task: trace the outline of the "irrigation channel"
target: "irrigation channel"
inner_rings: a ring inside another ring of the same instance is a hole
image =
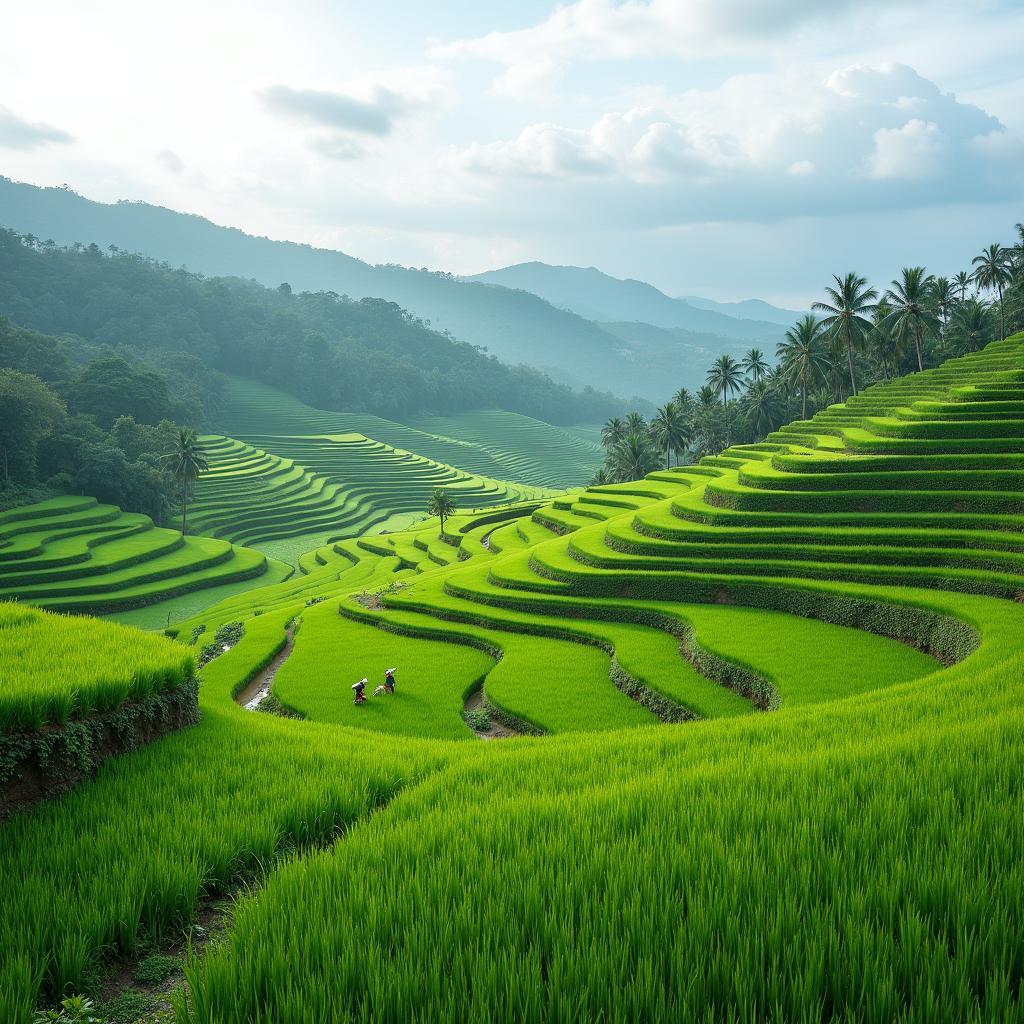
[[[247,710],[256,711],[262,700],[270,694],[272,684],[278,670],[290,655],[294,646],[294,624],[290,624],[286,630],[286,640],[283,647],[264,670],[258,674],[235,695],[235,701]]]

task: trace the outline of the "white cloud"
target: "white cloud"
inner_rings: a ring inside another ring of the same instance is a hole
[[[73,141],[72,136],[63,130],[41,122],[33,122],[20,117],[8,108],[0,106],[0,148],[23,150],[29,150],[52,143],[67,143]]]
[[[924,7],[924,0],[778,0],[644,0],[581,0],[559,7],[545,19],[525,29],[493,32],[479,37],[456,40],[434,46],[433,56],[443,58],[477,58],[503,64],[506,69],[495,82],[495,92],[517,95],[539,95],[568,63],[577,59],[628,59],[645,56],[696,56],[761,50],[767,40],[783,38],[807,25],[828,22],[834,32],[836,22],[852,10],[862,19],[873,9]]]
[[[548,123],[526,126],[516,138],[469,146],[461,153],[462,168],[483,179],[548,181],[550,207],[593,205],[597,217],[614,218],[626,209],[655,223],[683,223],[713,219],[777,219],[830,210],[910,207],[982,194],[994,200],[1021,193],[1016,158],[1020,145],[996,120],[972,105],[961,103],[909,68],[892,64],[869,67],[858,63],[824,76],[801,70],[734,76],[715,89],[664,97],[661,105],[609,113],[585,130]]]
[[[874,133],[875,150],[868,158],[868,173],[871,178],[880,180],[891,179],[917,180],[936,176],[942,171],[946,148],[946,139],[936,123],[913,118],[899,128],[881,128]]]

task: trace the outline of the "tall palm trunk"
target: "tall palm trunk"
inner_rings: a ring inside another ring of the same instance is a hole
[[[846,343],[847,357],[851,386],[851,392],[852,396],[856,396],[858,392],[856,383],[852,343],[847,333]]]
[[[184,538],[186,531],[187,501],[188,493],[187,483],[183,482],[182,489],[182,518],[181,533]]]
[[[807,413],[806,409],[807,403],[806,372],[806,367],[804,367],[801,372],[801,378],[802,420],[807,420]]]
[[[1000,329],[1000,341],[1005,338],[1003,299],[1003,289],[1000,281],[997,281],[997,287],[999,299]]]
[[[919,371],[923,371],[922,348],[921,329],[920,324],[915,324],[915,346]]]

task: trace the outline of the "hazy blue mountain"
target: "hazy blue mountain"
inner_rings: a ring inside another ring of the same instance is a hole
[[[557,307],[530,293],[459,280],[451,275],[388,265],[371,265],[341,252],[249,235],[237,229],[219,226],[201,217],[137,202],[97,203],[64,189],[41,188],[0,178],[0,225],[64,245],[80,242],[115,246],[208,275],[248,277],[272,287],[286,281],[297,291],[332,291],[355,298],[376,297],[393,301],[438,329],[450,331],[457,339],[483,347],[507,364],[525,363],[546,371],[559,380],[623,393],[617,374],[622,369],[621,341],[589,320]]]
[[[678,328],[766,344],[782,335],[778,322],[739,317],[700,307],[685,300],[670,297],[653,286],[641,281],[615,278],[594,268],[553,266],[538,262],[529,262],[490,271],[465,279],[529,291],[553,304],[594,320],[610,322],[641,322],[664,328]]]
[[[699,308],[717,312],[734,317],[778,324],[787,328],[793,325],[803,312],[778,307],[759,299],[750,299],[733,302],[720,302],[696,296],[683,295],[679,299]]]
[[[535,366],[561,382],[661,402],[680,386],[702,381],[711,360],[723,351],[738,351],[757,343],[770,353],[781,332],[777,324],[739,319],[689,305],[639,281],[619,281],[597,271],[529,264],[466,281],[448,274],[388,265],[372,265],[341,252],[249,235],[196,216],[138,202],[97,203],[67,190],[16,183],[0,177],[0,225],[60,244],[93,243],[139,253],[206,275],[247,277],[272,288],[286,281],[296,291],[331,291],[354,298],[377,297],[393,301],[438,329],[485,349],[505,363]],[[495,275],[507,276],[509,287],[490,281]],[[614,330],[596,320],[616,323]]]
[[[671,381],[671,393],[683,386],[695,390],[705,383],[708,368],[715,358],[725,352],[739,358],[752,346],[750,340],[729,338],[705,332],[688,331],[681,328],[664,328],[641,322],[612,322],[600,324],[602,328],[622,340],[625,365],[621,373],[622,391],[641,391],[644,385],[652,387],[659,382]],[[774,352],[773,346],[764,350],[770,358]],[[665,389],[663,383],[658,394],[665,398]]]

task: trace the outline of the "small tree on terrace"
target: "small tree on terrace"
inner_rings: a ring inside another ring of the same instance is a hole
[[[445,520],[455,512],[456,508],[450,494],[442,487],[436,487],[429,500],[426,511],[428,515],[440,517],[440,532],[443,536]]]
[[[181,534],[185,536],[187,523],[187,505],[192,486],[201,473],[208,468],[208,464],[193,430],[184,428],[179,430],[171,451],[164,456],[166,470],[179,488],[182,508]]]

